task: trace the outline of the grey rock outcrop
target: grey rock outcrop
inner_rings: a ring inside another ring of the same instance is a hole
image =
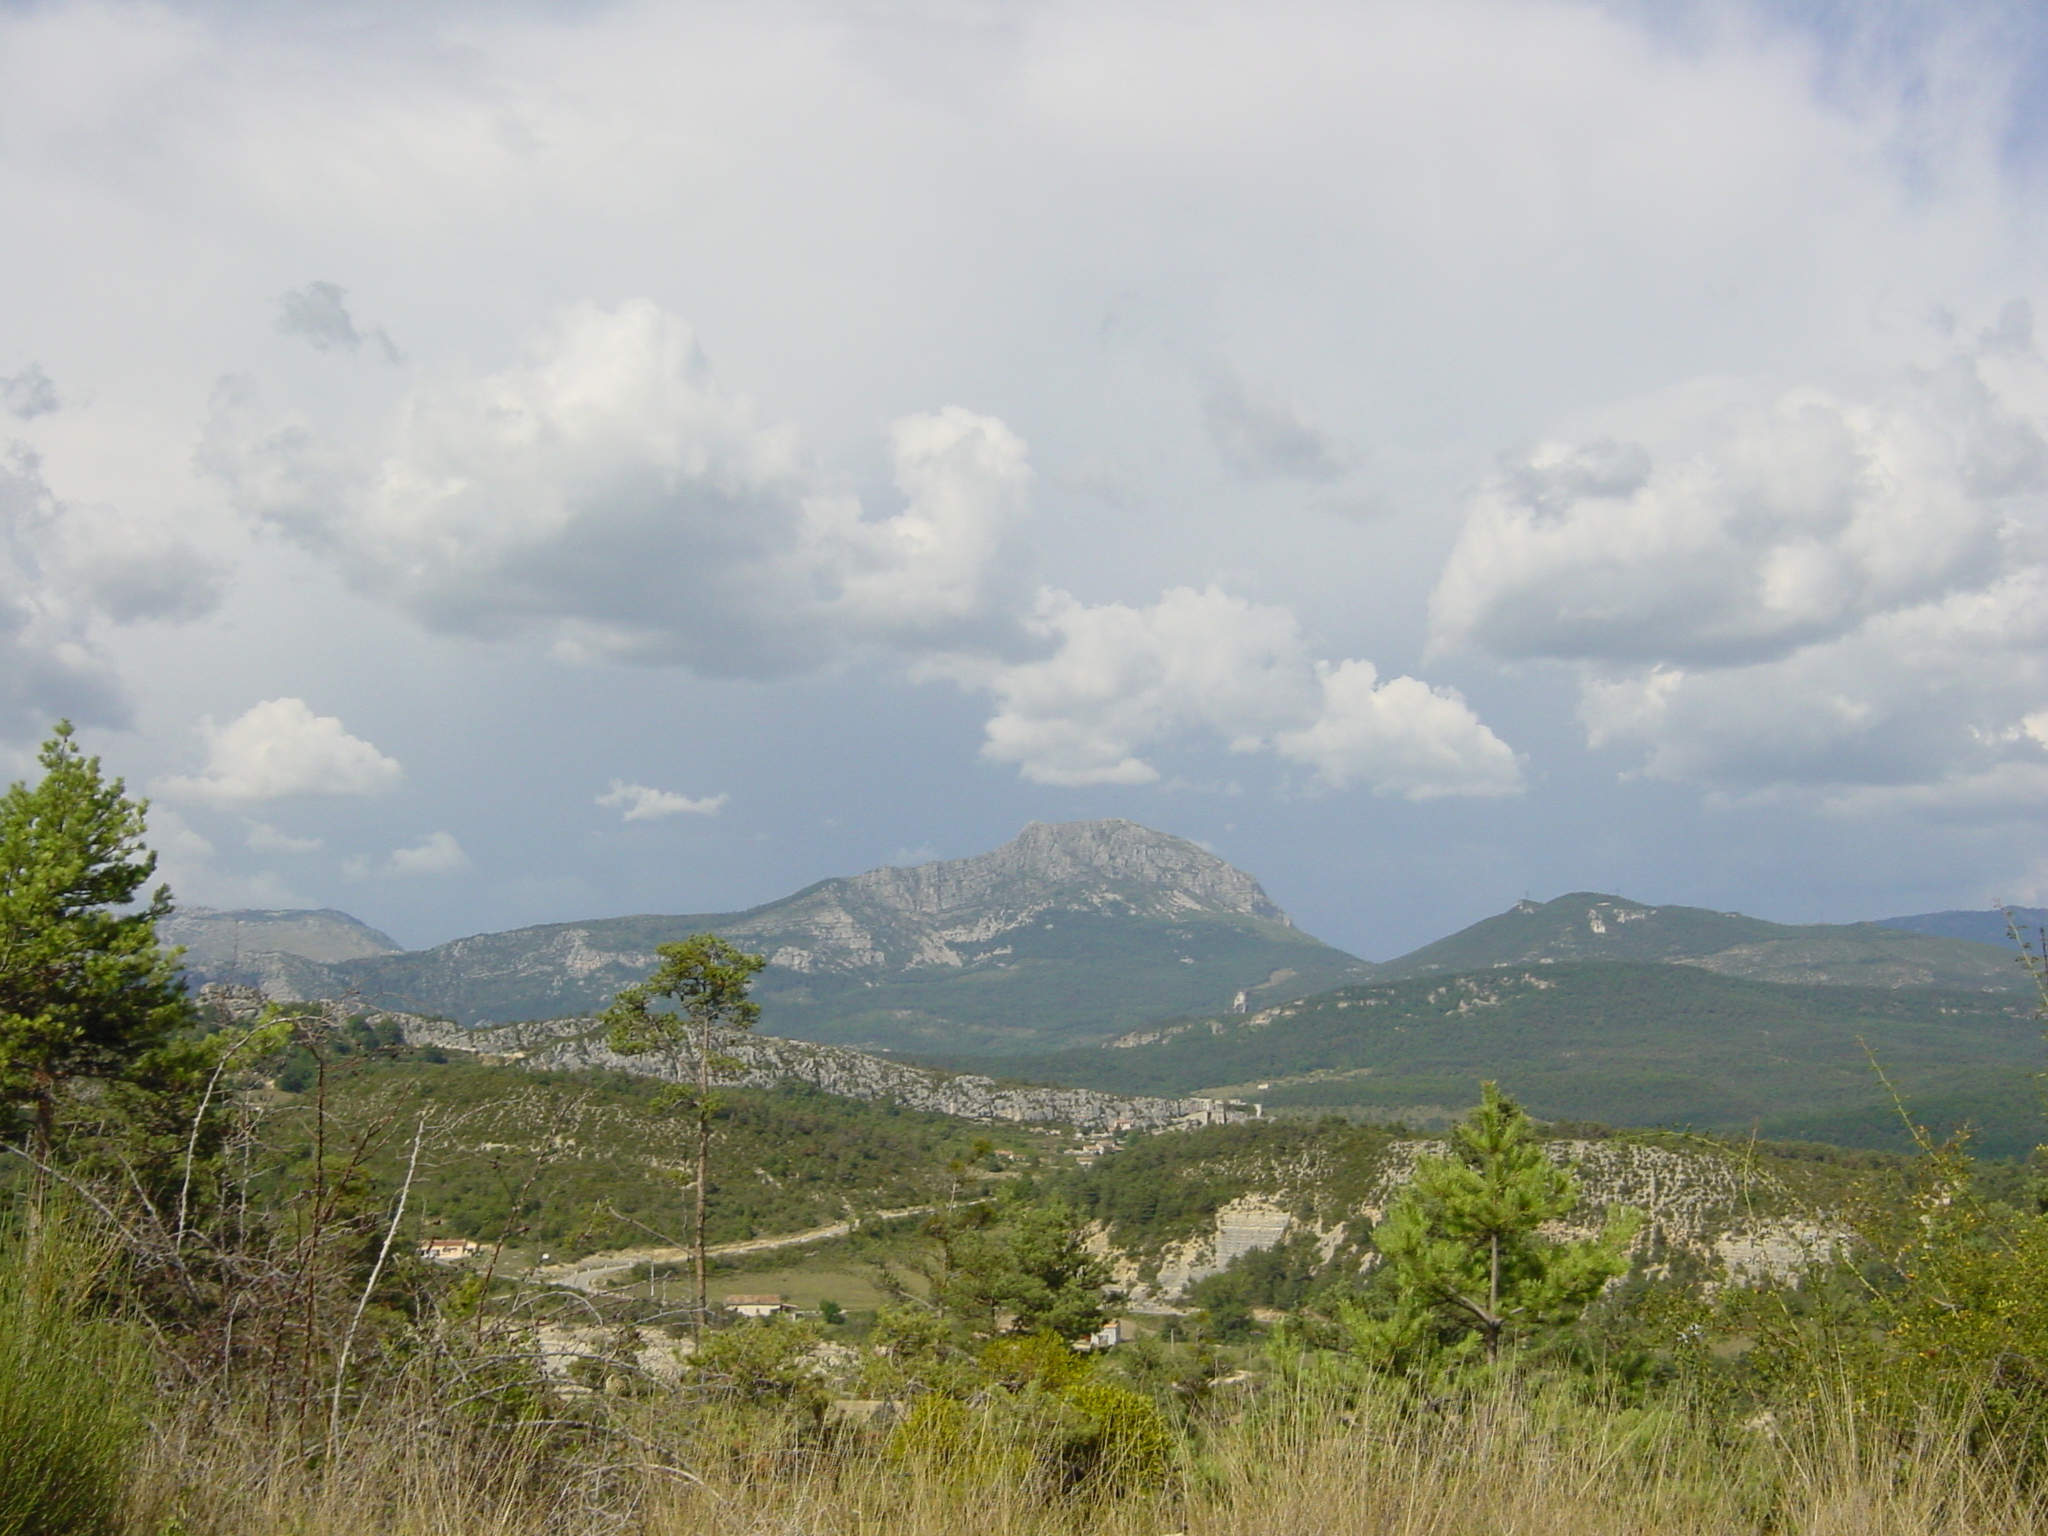
[[[1078,911],[1130,917],[1174,918],[1200,912],[1250,917],[1285,927],[1292,923],[1252,877],[1190,842],[1121,819],[1056,824],[1030,823],[1015,840],[987,854],[905,868],[885,867],[849,878],[826,881],[764,911],[742,915],[721,927],[725,936],[769,951],[772,964],[805,974],[964,967],[1008,952],[999,941],[1049,911]]]
[[[1252,1110],[1240,1103],[1199,1098],[1174,1099],[1106,1094],[1086,1090],[1007,1085],[985,1076],[943,1073],[851,1049],[731,1031],[720,1036],[717,1051],[741,1065],[719,1080],[729,1086],[771,1088],[786,1082],[804,1082],[839,1096],[992,1122],[1069,1124],[1086,1131],[1149,1130],[1223,1123],[1252,1118]],[[534,1069],[612,1070],[678,1081],[684,1064],[656,1055],[623,1056],[609,1049],[602,1031],[586,1018],[476,1029],[404,1015],[383,1015],[399,1021],[407,1044],[488,1054]]]
[[[1730,1284],[1789,1279],[1851,1242],[1846,1227],[1825,1213],[1803,1211],[1782,1185],[1731,1157],[1708,1149],[1683,1150],[1619,1140],[1563,1140],[1544,1144],[1546,1156],[1575,1170],[1581,1202],[1559,1235],[1591,1237],[1610,1206],[1627,1206],[1647,1218],[1634,1243],[1637,1255],[1689,1253]],[[1245,1253],[1310,1236],[1325,1263],[1361,1229],[1377,1223],[1412,1179],[1418,1157],[1446,1155],[1450,1145],[1440,1139],[1393,1142],[1379,1157],[1361,1201],[1332,1209],[1320,1190],[1332,1170],[1314,1162],[1267,1170],[1251,1187],[1220,1206],[1204,1229],[1147,1253],[1121,1252],[1105,1227],[1097,1226],[1090,1246],[1111,1263],[1117,1282],[1142,1303],[1169,1304],[1197,1281],[1219,1272]]]

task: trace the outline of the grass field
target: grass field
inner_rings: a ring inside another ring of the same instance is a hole
[[[816,1249],[786,1250],[745,1260],[715,1261],[708,1276],[713,1301],[727,1293],[778,1294],[790,1305],[809,1313],[829,1299],[850,1313],[870,1312],[890,1300],[868,1253],[856,1251],[844,1242],[820,1244]],[[691,1282],[688,1263],[659,1266],[655,1277],[608,1289],[607,1294],[671,1302],[685,1293]],[[905,1274],[906,1283],[917,1291],[916,1277]]]

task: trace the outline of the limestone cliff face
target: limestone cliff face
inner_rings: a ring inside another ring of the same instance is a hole
[[[1287,918],[1252,877],[1191,842],[1120,819],[1051,824],[1031,822],[1015,840],[986,855],[907,868],[882,868],[838,884],[900,912],[949,919],[983,910],[1018,910],[1019,904],[1073,902],[1096,909],[1115,906],[1168,917],[1190,910],[1229,912],[1286,924]]]
[[[1123,819],[1055,824],[1030,823],[1014,841],[984,855],[905,868],[887,867],[819,884],[771,908],[742,916],[721,927],[726,936],[768,949],[773,964],[806,974],[964,967],[1008,953],[1002,938],[1052,912],[1073,911],[1119,916],[1171,918],[1206,912],[1253,918],[1285,927],[1292,924],[1253,878],[1194,844]]]
[[[1689,1253],[1730,1284],[1791,1278],[1850,1240],[1845,1229],[1771,1178],[1716,1150],[1682,1150],[1619,1140],[1575,1140],[1546,1143],[1545,1155],[1574,1169],[1581,1189],[1578,1211],[1558,1228],[1560,1235],[1591,1236],[1611,1205],[1632,1207],[1648,1218],[1635,1243],[1639,1255]],[[1117,1283],[1141,1302],[1169,1302],[1247,1252],[1312,1236],[1322,1263],[1346,1249],[1368,1268],[1374,1256],[1355,1247],[1355,1235],[1383,1219],[1396,1196],[1411,1179],[1418,1157],[1446,1155],[1449,1143],[1436,1140],[1394,1142],[1379,1156],[1363,1200],[1337,1209],[1321,1194],[1332,1170],[1315,1162],[1259,1170],[1246,1190],[1220,1206],[1204,1229],[1144,1253],[1119,1250],[1110,1231],[1097,1227],[1091,1246],[1110,1261]]]

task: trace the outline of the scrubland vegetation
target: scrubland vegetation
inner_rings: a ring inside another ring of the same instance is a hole
[[[1189,1309],[1137,1319],[1144,1336],[1094,1352],[1076,1349],[1118,1306],[1099,1238],[1187,1230],[1231,1195],[1229,1145],[1301,1159],[1391,1138],[1386,1128],[1284,1126],[1158,1136],[1072,1175],[935,1119],[775,1094],[644,1102],[633,1088],[433,1060],[317,1010],[209,1020],[181,1001],[148,936],[139,817],[62,736],[45,751],[45,780],[0,801],[0,1082],[8,1112],[0,1254],[0,1532],[71,1536],[311,1536],[398,1533],[1171,1533],[2006,1533],[2048,1528],[2048,1226],[2029,1165],[1973,1170],[1963,1148],[1925,1138],[1911,1158],[1805,1159],[1826,1175],[1798,1188],[1832,1239],[1774,1281],[1733,1286],[1705,1253],[1658,1239],[1630,1209],[1594,1210],[1518,1106],[1490,1090],[1448,1141],[1418,1150],[1405,1190],[1327,1249],[1303,1242],[1251,1253],[1197,1287]],[[586,1292],[537,1283],[536,1241],[704,1205],[708,1235],[817,1216],[836,1178],[873,1196],[926,1193],[933,1212],[874,1246],[878,1308],[703,1325],[694,1305],[669,1310],[644,1272]],[[482,1249],[457,1266],[418,1253],[428,1231],[462,1231]],[[724,1185],[694,1173],[705,1126]],[[825,1166],[789,1163],[788,1146],[812,1134]],[[1338,1179],[1321,1197],[1341,1207],[1365,1197]]]
[[[1139,1319],[1147,1336],[1092,1355],[1069,1346],[1115,1306],[1058,1180],[1007,1179],[1001,1197],[944,1210],[885,1249],[897,1299],[872,1313],[723,1323],[692,1352],[686,1308],[665,1312],[638,1287],[583,1297],[532,1284],[485,1252],[462,1268],[417,1257],[406,1172],[449,1152],[382,1107],[374,1129],[334,1083],[331,1105],[239,1092],[198,1117],[197,1152],[146,1168],[105,1091],[74,1096],[44,1177],[18,1180],[0,1351],[0,1530],[157,1533],[1086,1531],[1091,1532],[2004,1532],[2048,1528],[2040,1503],[2048,1460],[2048,1228],[2020,1171],[1987,1199],[1954,1149],[1836,1174],[1857,1243],[1835,1262],[1774,1286],[1731,1288],[1678,1255],[1623,1255],[1627,1222],[1574,1244],[1532,1226],[1570,1201],[1569,1181],[1455,1155],[1378,1229],[1384,1258],[1365,1275],[1317,1264],[1313,1250],[1255,1252],[1199,1287],[1186,1316]],[[274,1140],[275,1128],[324,1113],[331,1119],[319,1172],[304,1165],[305,1126]],[[1488,1270],[1490,1232],[1504,1239],[1500,1282],[1486,1297]],[[372,1129],[386,1173],[365,1175]],[[286,1182],[265,1161],[287,1158],[302,1172]]]

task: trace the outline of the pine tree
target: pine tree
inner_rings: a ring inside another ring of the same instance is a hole
[[[176,956],[159,948],[154,925],[172,910],[169,888],[160,885],[146,903],[135,902],[156,868],[156,856],[143,847],[147,804],[127,797],[122,780],[103,778],[98,758],[83,755],[68,722],[60,722],[38,755],[43,776],[34,785],[16,781],[0,799],[0,1094],[31,1109],[38,1152],[49,1156],[60,1096],[74,1078],[115,1078],[193,1019]]]
[[[1627,1249],[1642,1221],[1640,1213],[1612,1207],[1598,1237],[1577,1241],[1543,1236],[1539,1229],[1572,1213],[1580,1199],[1574,1173],[1546,1157],[1525,1111],[1488,1082],[1480,1105],[1451,1131],[1451,1156],[1419,1158],[1412,1180],[1372,1235],[1397,1291],[1396,1313],[1369,1326],[1382,1346],[1415,1339],[1426,1324],[1481,1339],[1489,1359],[1497,1358],[1505,1339],[1541,1324],[1575,1319],[1608,1280],[1627,1270]]]
[[[928,1275],[933,1300],[977,1331],[994,1333],[1006,1316],[1009,1331],[1027,1334],[1048,1332],[1069,1340],[1085,1338],[1105,1321],[1104,1288],[1111,1278],[1106,1262],[1088,1250],[1085,1224],[1068,1208],[1057,1203],[1035,1204],[1020,1190],[997,1205],[978,1203],[940,1214],[925,1229],[938,1246],[937,1271]]]
[[[695,1326],[701,1335],[708,1312],[707,1213],[712,1124],[720,1106],[712,1082],[737,1065],[717,1050],[721,1032],[749,1030],[758,1019],[761,1007],[747,996],[753,979],[766,965],[765,957],[743,951],[713,934],[699,933],[683,941],[657,946],[658,966],[645,981],[621,991],[604,1016],[611,1048],[622,1055],[658,1054],[666,1058],[677,1084],[672,1101],[688,1106],[695,1120],[696,1152],[692,1234],[696,1293]],[[674,1011],[658,1011],[650,1005],[658,1000],[674,1004]]]

